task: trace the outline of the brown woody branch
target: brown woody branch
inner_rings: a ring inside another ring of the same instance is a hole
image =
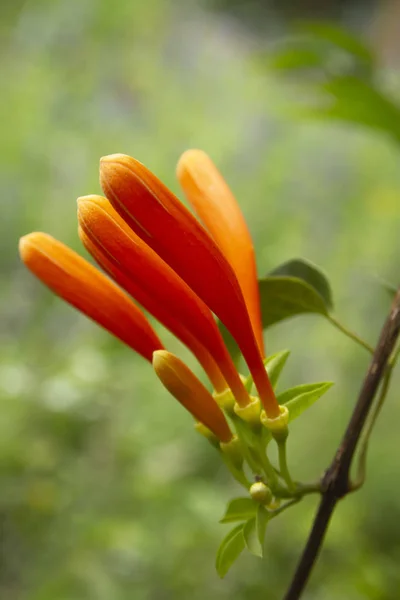
[[[338,501],[352,491],[350,480],[350,470],[355,451],[366,421],[372,407],[375,396],[385,374],[390,357],[395,347],[400,331],[400,287],[392,304],[390,312],[381,331],[380,337],[367,372],[355,407],[343,437],[332,462],[322,478],[322,497],[306,544],[294,575],[284,600],[298,600],[303,592],[320,551],[328,528],[331,517]]]

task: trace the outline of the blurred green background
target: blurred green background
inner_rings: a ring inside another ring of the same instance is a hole
[[[279,599],[287,586],[306,536],[315,507],[315,499],[307,499],[269,526],[264,561],[244,554],[223,582],[214,570],[214,555],[227,527],[217,524],[227,501],[239,491],[204,440],[193,432],[191,419],[157,382],[149,365],[48,292],[18,263],[17,237],[33,230],[45,230],[78,250],[75,197],[98,192],[98,159],[102,155],[120,151],[137,157],[179,194],[174,171],[179,154],[189,147],[200,147],[210,153],[239,199],[255,240],[260,275],[292,256],[303,256],[319,264],[331,277],[337,314],[370,343],[374,343],[391,301],[378,278],[398,283],[400,247],[400,185],[399,148],[388,136],[348,124],[289,119],[283,107],[298,97],[284,79],[253,58],[285,35],[293,18],[332,18],[369,36],[381,66],[380,74],[395,98],[400,45],[392,28],[397,2],[210,2],[67,0],[1,1],[2,132],[0,146],[2,180],[0,406],[0,599],[50,600]],[[322,555],[304,599],[394,599],[400,596],[400,523],[398,441],[400,410],[396,394],[398,375],[371,444],[367,483],[361,492],[344,500],[337,511]],[[316,380],[334,380],[336,385],[323,400],[291,428],[290,457],[296,478],[315,479],[329,462],[352,409],[368,360],[367,354],[317,316],[299,317],[269,329],[266,339],[269,353],[288,348],[293,350],[281,386]],[[173,338],[161,331],[166,346],[195,364]]]

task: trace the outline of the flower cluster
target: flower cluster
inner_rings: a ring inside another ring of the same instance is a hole
[[[110,155],[100,160],[100,180],[105,196],[91,195],[78,198],[78,231],[83,244],[100,267],[101,271],[70,249],[47,234],[38,232],[26,235],[20,241],[20,254],[25,265],[55,293],[122,341],[152,364],[155,373],[164,386],[195,418],[197,431],[207,438],[217,450],[233,476],[247,491],[247,497],[232,499],[221,522],[240,522],[225,538],[218,553],[217,570],[222,577],[244,546],[260,556],[267,522],[306,494],[318,491],[319,487],[292,481],[287,464],[286,447],[289,420],[296,418],[328,390],[332,383],[326,382],[297,386],[275,396],[274,387],[289,353],[284,351],[267,358],[265,354],[259,292],[253,243],[238,204],[210,158],[200,150],[189,150],[178,160],[177,175],[186,197],[200,220],[195,217],[160,180],[141,163],[126,155]],[[173,333],[194,354],[210,381],[210,391],[179,358],[166,349],[146,317],[142,307]],[[234,338],[250,370],[246,378],[238,372],[223,339],[215,318],[219,319]],[[278,446],[279,468],[274,467],[268,458],[268,445],[274,439]]]
[[[271,419],[279,417],[280,411],[263,363],[264,353],[259,297],[253,244],[240,209],[225,182],[205,152],[190,150],[183,154],[178,164],[177,174],[185,194],[204,226],[192,214],[159,179],[138,161],[126,155],[110,155],[100,160],[100,181],[106,197],[91,195],[78,198],[79,235],[84,245],[109,278],[63,244],[43,233],[31,233],[20,240],[20,254],[26,266],[53,291],[116,336],[149,361],[153,360],[156,372],[163,379],[186,377],[187,368],[164,350],[161,342],[141,310],[130,298],[133,298],[183,342],[195,355],[206,372],[216,393],[221,395],[230,389],[238,407],[244,409],[253,402],[229,355],[212,313],[216,315],[233,335],[247,363],[266,414]],[[205,401],[205,392],[200,393],[197,380],[186,407],[219,437],[221,433],[214,402]]]
[[[177,176],[187,198],[203,225],[155,175],[134,158],[120,154],[104,157],[100,163],[100,181],[106,197],[91,195],[78,198],[78,231],[83,244],[105,274],[60,242],[45,233],[33,232],[20,240],[20,254],[25,265],[50,289],[129,346],[152,364],[156,374],[166,388],[196,419],[196,429],[216,446],[233,476],[248,489],[254,501],[267,505],[293,485],[286,468],[285,443],[288,432],[288,408],[278,403],[267,372],[254,249],[250,235],[239,207],[224,180],[208,156],[200,150],[188,150],[178,161]],[[142,310],[134,300],[184,343],[196,357],[207,375],[212,387],[210,392],[179,358],[166,350]],[[250,372],[247,379],[238,372],[225,344],[215,317],[223,323],[236,341]],[[274,437],[280,447],[280,471],[277,476],[266,454],[267,444]],[[249,480],[244,465],[253,472],[253,481]],[[278,478],[287,484],[284,489]]]

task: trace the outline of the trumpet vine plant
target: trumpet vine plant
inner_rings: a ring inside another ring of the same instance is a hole
[[[396,298],[376,350],[340,322],[333,312],[332,292],[324,274],[314,265],[302,259],[291,260],[273,269],[266,278],[258,279],[253,243],[238,203],[212,160],[202,150],[188,150],[181,156],[177,168],[177,178],[195,215],[150,171],[136,159],[119,153],[100,160],[100,182],[105,196],[91,195],[78,198],[78,228],[80,239],[100,269],[46,233],[33,232],[20,239],[20,255],[27,268],[50,289],[148,361],[164,388],[194,416],[196,430],[213,448],[216,460],[221,460],[243,491],[229,502],[220,522],[233,524],[217,551],[216,569],[223,578],[244,549],[261,558],[268,523],[310,494],[321,494],[321,508],[297,574],[286,599],[298,598],[307,578],[337,500],[363,483],[368,438],[387,392],[392,370],[399,353],[396,346],[400,323],[400,295]],[[342,445],[323,479],[312,483],[299,481],[290,463],[290,425],[331,389],[332,381],[303,383],[277,393],[277,383],[290,353],[286,349],[269,356],[264,345],[264,330],[275,323],[302,313],[319,314],[372,355],[372,362]],[[180,358],[166,349],[142,309],[151,314],[193,353],[208,378],[205,386]],[[364,66],[370,55],[347,37],[335,36],[330,28],[315,31],[329,43],[337,39],[340,49],[359,58],[370,81],[370,72]],[[280,55],[280,67],[320,65],[311,52],[289,53]],[[349,479],[349,467],[362,432],[358,473],[354,482]],[[334,117],[350,118],[352,112],[346,103],[346,112],[336,110]],[[247,372],[237,371],[239,357],[243,357]],[[381,392],[375,407],[371,404],[382,381]],[[276,462],[271,458],[273,445],[277,447]],[[377,127],[376,120],[368,124]]]

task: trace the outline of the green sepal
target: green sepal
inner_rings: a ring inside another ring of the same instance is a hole
[[[318,383],[306,384],[298,385],[283,392],[276,397],[279,404],[283,404],[289,409],[289,423],[295,419],[311,406],[331,388],[334,382],[320,382]]]
[[[245,521],[252,517],[256,515],[258,505],[251,498],[247,497],[240,497],[233,499],[228,503],[223,517],[221,518],[220,523],[226,523],[238,521]]]
[[[243,532],[244,525],[242,522],[229,532],[222,541],[217,552],[216,563],[216,568],[218,575],[222,578],[226,575],[232,565],[237,559],[245,547],[245,542]]]

